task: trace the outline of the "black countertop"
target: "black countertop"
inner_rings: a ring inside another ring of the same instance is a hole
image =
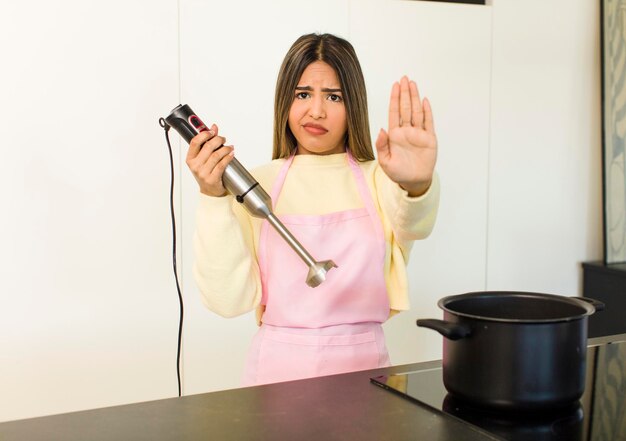
[[[497,439],[475,427],[453,417],[414,403],[372,384],[369,378],[380,375],[431,369],[441,365],[439,361],[433,361],[276,384],[216,392],[92,410],[0,423],[0,441],[27,440],[62,440],[66,441],[103,440],[299,440],[461,440],[468,441]],[[626,335],[591,339],[590,346],[626,340]]]
[[[311,440],[465,440],[469,441],[491,439],[470,428],[464,423],[409,402],[370,383],[371,376],[440,366],[440,362],[429,362],[269,385],[223,391],[107,408],[8,422],[0,424],[0,441],[25,440],[62,440],[66,441],[105,440],[296,440],[302,441]]]

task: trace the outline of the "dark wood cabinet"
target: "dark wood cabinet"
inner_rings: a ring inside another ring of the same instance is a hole
[[[588,262],[583,264],[583,296],[592,298],[603,302],[606,306],[605,310],[594,314],[589,319],[589,337],[595,337],[626,333],[626,263],[614,264],[606,264],[602,262]]]

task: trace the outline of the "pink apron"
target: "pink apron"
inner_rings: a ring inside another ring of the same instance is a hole
[[[385,243],[382,225],[360,167],[348,151],[346,157],[354,177],[364,207],[321,215],[278,215],[283,223],[316,260],[332,259],[338,266],[328,272],[326,281],[314,289],[305,284],[308,268],[283,239],[264,221],[260,231],[259,256],[263,294],[261,303],[265,306],[261,327],[253,339],[248,355],[242,384],[246,386],[284,381],[386,366],[390,365],[381,324],[389,317],[389,303],[384,276]],[[272,190],[272,202],[276,204],[294,156],[284,162]]]

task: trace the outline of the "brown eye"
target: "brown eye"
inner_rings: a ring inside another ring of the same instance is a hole
[[[342,101],[342,97],[336,94],[332,94],[328,96],[328,98],[329,100],[335,102],[340,102]]]

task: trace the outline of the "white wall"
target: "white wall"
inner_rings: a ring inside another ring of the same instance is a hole
[[[489,211],[487,261],[487,285],[489,289],[525,289],[569,295],[579,295],[580,261],[602,258],[601,132],[600,77],[599,1],[553,1],[529,0],[518,2],[512,0],[496,3],[494,7],[494,31],[489,190]]]
[[[177,304],[170,267],[170,233],[168,199],[169,161],[158,119],[178,99],[177,10],[175,1],[130,2],[126,1],[93,2],[68,1],[4,2],[0,19],[0,51],[3,66],[0,72],[0,137],[2,148],[0,199],[2,203],[0,273],[0,420],[12,419],[159,398],[176,394],[176,379],[172,371],[176,337]]]
[[[597,3],[584,0],[494,0],[492,7],[392,0],[272,1],[268,2],[176,0],[93,3],[70,1],[48,3],[41,0],[30,4],[8,3],[0,16],[0,50],[4,67],[0,73],[1,200],[5,208],[0,223],[1,254],[0,327],[0,421],[175,396],[175,360],[178,307],[172,272],[168,198],[169,167],[166,147],[157,120],[179,102],[187,102],[207,122],[216,122],[236,148],[239,160],[250,168],[270,158],[273,90],[280,61],[292,41],[301,34],[316,31],[338,33],[355,45],[366,75],[373,132],[385,124],[390,84],[405,73],[415,78],[433,104],[440,145],[438,168],[443,184],[439,222],[430,238],[415,245],[410,264],[413,309],[390,320],[385,326],[393,362],[402,363],[439,358],[441,338],[432,331],[415,328],[415,318],[441,316],[435,302],[445,295],[484,289],[534,290],[569,295],[580,294],[580,262],[602,258],[601,193],[599,14]],[[173,134],[177,178],[176,199],[179,239],[179,265],[186,309],[184,344],[184,390],[186,394],[236,387],[249,340],[256,328],[251,314],[227,321],[202,307],[191,273],[196,184],[182,162],[186,149]]]

